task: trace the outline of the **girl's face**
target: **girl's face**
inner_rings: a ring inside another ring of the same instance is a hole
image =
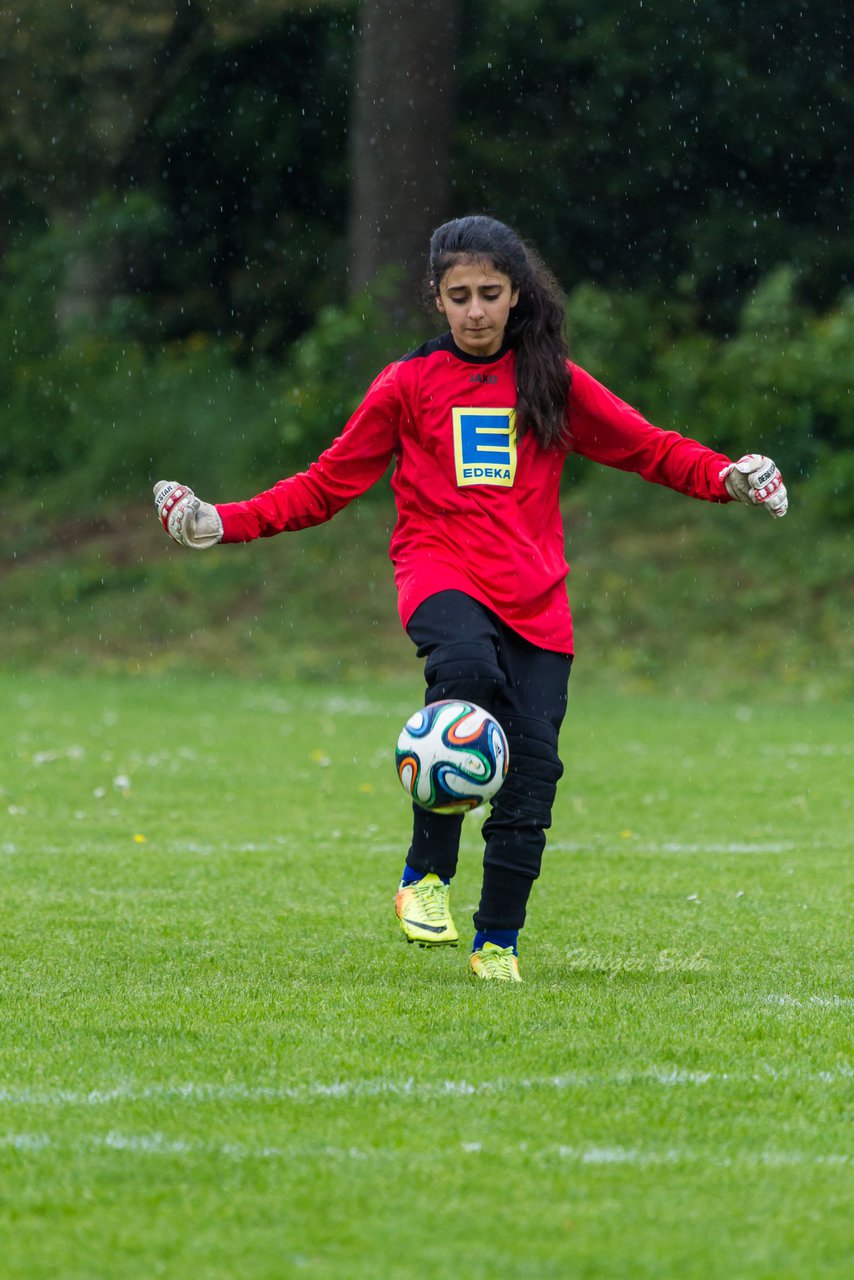
[[[490,356],[496,354],[501,347],[510,311],[518,303],[519,291],[513,289],[510,278],[487,263],[477,260],[463,260],[448,269],[440,282],[436,303],[438,310],[446,316],[455,344],[466,354],[477,356]]]

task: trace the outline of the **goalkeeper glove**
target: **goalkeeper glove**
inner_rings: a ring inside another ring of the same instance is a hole
[[[155,506],[164,529],[177,544],[195,549],[206,549],[221,541],[223,534],[222,521],[215,507],[198,499],[190,488],[173,481],[159,481],[154,486]]]
[[[718,477],[724,481],[727,491],[733,499],[747,504],[764,505],[773,517],[784,517],[788,508],[787,492],[776,464],[767,456],[756,454],[748,454],[721,470]]]

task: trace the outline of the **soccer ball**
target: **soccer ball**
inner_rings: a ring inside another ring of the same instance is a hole
[[[508,771],[509,751],[506,736],[497,721],[482,708],[468,701],[454,699],[436,702],[418,711],[408,720],[399,736],[396,753],[398,775],[405,791],[423,808],[442,814],[462,813],[491,799],[501,787]]]

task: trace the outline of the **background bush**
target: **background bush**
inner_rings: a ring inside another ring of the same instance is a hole
[[[49,234],[33,250],[7,259],[0,299],[0,392],[8,410],[0,444],[0,468],[6,481],[36,480],[49,488],[57,505],[141,493],[162,473],[191,477],[196,487],[217,494],[265,484],[307,464],[337,435],[377,372],[432,332],[428,317],[403,322],[389,301],[390,281],[339,306],[322,307],[312,327],[289,348],[284,361],[239,359],[233,344],[201,332],[152,349],[125,332],[118,307],[97,328],[88,323],[63,331],[57,325],[55,302],[64,260],[61,236]],[[587,282],[570,295],[568,311],[573,357],[653,421],[694,436],[734,455],[757,448],[779,458],[790,480],[808,481],[833,520],[854,516],[854,293],[844,293],[830,311],[816,313],[799,300],[793,269],[779,267],[748,296],[730,338],[699,329],[690,299],[661,300],[650,294],[613,293]]]

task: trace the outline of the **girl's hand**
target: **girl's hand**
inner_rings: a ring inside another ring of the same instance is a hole
[[[746,504],[759,505],[764,504],[772,516],[783,517],[788,509],[787,492],[776,464],[767,456],[749,453],[720,471],[719,476],[725,483],[726,488],[731,497]]]
[[[154,487],[156,510],[166,533],[178,544],[193,549],[205,549],[219,542],[223,535],[222,521],[215,507],[198,499],[189,487],[173,481],[158,481]]]

